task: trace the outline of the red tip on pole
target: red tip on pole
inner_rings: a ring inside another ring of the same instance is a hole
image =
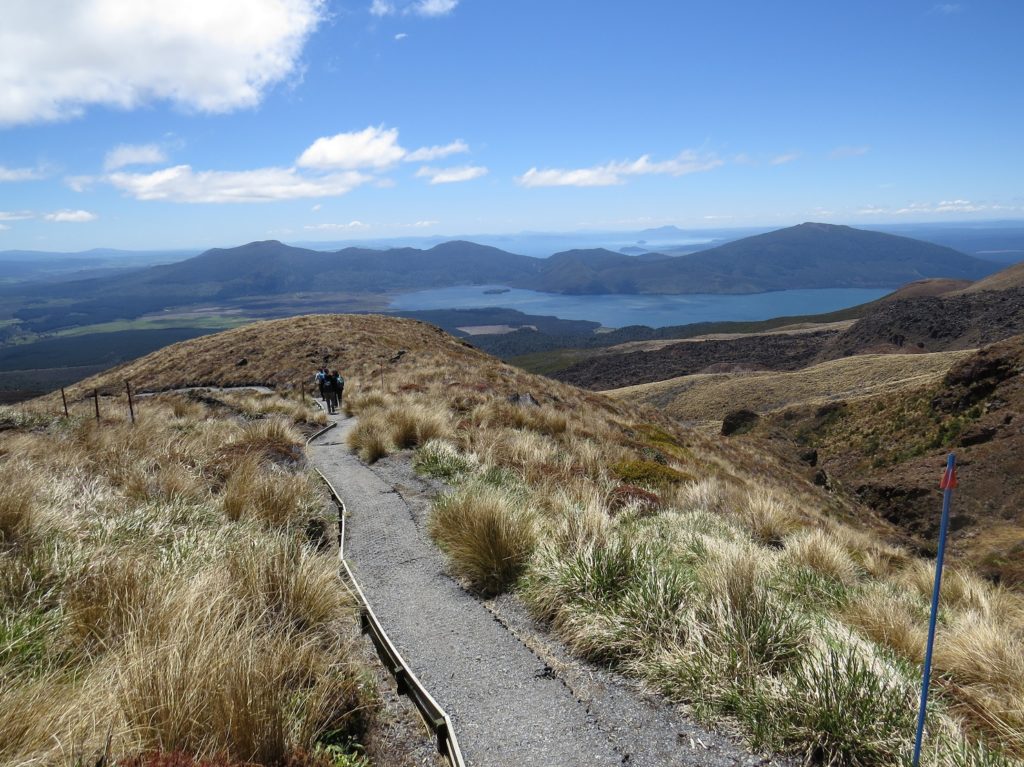
[[[940,490],[955,489],[958,487],[957,470],[955,466],[951,468],[947,468],[940,483]]]

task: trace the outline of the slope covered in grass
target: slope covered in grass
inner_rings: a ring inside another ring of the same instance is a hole
[[[699,374],[612,390],[606,393],[618,399],[642,402],[662,409],[681,419],[691,421],[720,420],[728,413],[741,407],[762,413],[796,404],[815,405],[914,388],[939,381],[953,365],[971,355],[972,350],[914,355],[861,355],[822,363],[791,372],[762,371],[745,373]]]
[[[460,579],[483,595],[512,590],[578,654],[621,670],[709,719],[730,723],[759,747],[799,754],[814,764],[902,765],[911,747],[915,688],[927,615],[929,565],[877,535],[893,529],[865,509],[810,484],[803,470],[744,441],[713,439],[683,428],[667,413],[524,373],[418,323],[373,317],[317,317],[265,323],[171,348],[133,364],[131,375],[171,387],[199,377],[239,383],[238,356],[246,356],[245,375],[286,383],[326,351],[348,375],[346,408],[360,417],[350,444],[369,462],[386,454],[409,449],[419,470],[454,484],[452,494],[439,500],[430,529]],[[1008,764],[1000,754],[1024,755],[1024,654],[1024,607],[1019,596],[964,571],[950,573],[936,659],[937,701],[929,726],[929,765]],[[375,357],[407,352],[380,376]]]
[[[201,399],[169,395],[140,403],[138,424],[112,414],[99,424],[89,417],[57,418],[45,409],[0,409],[0,695],[0,765],[94,764],[171,754],[183,764],[194,758],[236,764],[330,763],[323,749],[365,739],[373,708],[372,683],[351,650],[354,605],[337,583],[322,492],[304,468],[300,426],[319,417],[301,405],[268,395],[226,394]]]

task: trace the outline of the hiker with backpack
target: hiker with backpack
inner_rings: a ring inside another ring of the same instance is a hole
[[[326,394],[326,400],[329,414],[333,414],[337,413],[342,399],[344,387],[344,379],[340,374],[338,370],[335,370],[327,376],[324,387]]]
[[[314,380],[318,388],[321,400],[326,402],[326,385],[328,377],[328,371],[326,367],[323,367],[316,372]]]

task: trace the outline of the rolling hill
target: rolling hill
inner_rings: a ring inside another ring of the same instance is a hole
[[[378,250],[351,247],[332,253],[293,247],[273,240],[209,251],[181,262],[147,268],[126,275],[0,289],[1,303],[18,305],[13,314],[29,331],[44,332],[64,327],[133,318],[172,307],[258,296],[316,293],[382,294],[455,285],[496,284],[556,293],[593,294],[670,293],[742,293],[798,288],[868,287],[893,286],[928,277],[977,279],[994,271],[994,265],[940,246],[885,234],[823,224],[803,224],[682,257],[630,256],[602,249],[564,251],[544,260],[464,241],[446,242],[425,250],[406,248]]]
[[[999,266],[945,247],[907,238],[849,227],[818,223],[808,223],[739,240],[690,255],[661,260],[643,260],[605,250],[573,251],[554,255],[538,277],[520,286],[551,292],[574,293],[747,293],[801,288],[866,287],[892,287],[912,281],[938,277],[973,280],[989,275]]]

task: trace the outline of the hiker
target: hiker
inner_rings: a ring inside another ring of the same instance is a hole
[[[339,407],[342,399],[344,386],[344,379],[340,374],[338,370],[333,370],[326,379],[325,390],[327,394],[327,401],[329,414],[337,413]]]
[[[328,375],[327,367],[323,367],[316,372],[315,377],[315,382],[318,388],[321,400],[326,402],[326,398],[325,394]]]

